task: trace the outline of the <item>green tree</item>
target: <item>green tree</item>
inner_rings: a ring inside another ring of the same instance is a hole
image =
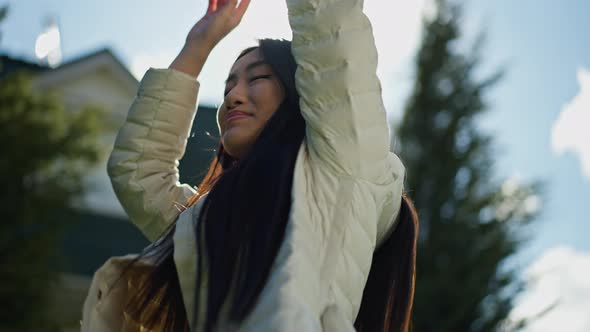
[[[0,314],[0,331],[49,331],[58,329],[48,313],[51,288],[59,276],[60,266],[60,232],[68,221],[64,212],[84,191],[83,176],[100,158],[102,153],[98,137],[106,127],[104,112],[96,107],[89,107],[77,112],[66,111],[57,98],[49,95],[33,93],[30,87],[31,77],[24,73],[17,73],[4,77],[0,81],[0,191],[0,273],[2,280],[0,287],[0,301],[4,304]]]
[[[56,98],[46,95],[34,95],[30,90],[28,77],[23,74],[16,74],[0,81],[0,150],[2,154],[0,161],[0,214],[3,220],[0,224],[0,272],[3,281],[0,287],[0,299],[6,305],[0,314],[0,330],[23,331],[48,330],[49,318],[44,314],[48,304],[50,288],[59,274],[60,262],[60,232],[68,221],[64,211],[70,207],[72,202],[82,194],[84,189],[83,176],[102,156],[97,137],[104,129],[103,113],[99,108],[90,107],[76,113],[68,112]]]
[[[458,42],[460,38],[460,6],[438,0],[436,14],[424,22],[423,38],[416,57],[416,81],[397,129],[401,157],[407,168],[406,188],[415,202],[420,218],[420,229],[417,262],[417,280],[413,321],[415,331],[496,331],[514,327],[515,322],[508,322],[508,315],[513,306],[514,299],[524,285],[518,280],[516,268],[507,263],[507,259],[516,253],[525,239],[522,232],[537,213],[537,193],[541,188],[539,183],[520,184],[495,178],[492,138],[477,127],[477,119],[489,109],[484,95],[502,76],[500,72],[478,80],[475,72],[480,62],[480,49],[483,38],[479,38],[470,52],[460,51]]]
[[[8,12],[8,6],[3,6],[5,7],[0,7],[0,24],[6,16]],[[0,31],[0,40],[1,42],[2,35]]]

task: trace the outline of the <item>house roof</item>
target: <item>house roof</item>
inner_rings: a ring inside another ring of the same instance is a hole
[[[112,70],[113,74],[123,81],[128,83],[130,88],[136,89],[139,83],[119,58],[108,48],[102,48],[77,57],[54,68],[44,65],[39,64],[20,58],[16,58],[5,54],[0,56],[0,79],[10,74],[20,70],[25,70],[35,75],[37,80],[44,81],[51,81],[52,83],[57,80],[67,79],[73,76],[83,75],[89,71],[95,70],[97,67],[106,66]]]
[[[27,61],[23,59],[15,58],[5,54],[0,54],[0,79],[1,79],[8,75],[20,70],[25,70],[34,73],[38,73],[43,71],[49,69],[49,67]]]
[[[132,96],[136,94],[139,83],[137,79],[133,76],[124,64],[114,54],[111,50],[105,48],[79,57],[50,70],[45,70],[35,77],[35,85],[40,87],[51,86],[65,82],[76,80],[81,77],[92,75],[98,70],[107,70],[112,77],[124,86],[128,93]]]

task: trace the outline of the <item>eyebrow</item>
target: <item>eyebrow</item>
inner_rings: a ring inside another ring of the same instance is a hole
[[[262,66],[268,65],[268,63],[262,60],[259,60],[248,65],[245,70],[247,72],[252,70],[257,67]],[[229,82],[237,79],[237,75],[235,73],[231,73],[225,81],[226,86]]]

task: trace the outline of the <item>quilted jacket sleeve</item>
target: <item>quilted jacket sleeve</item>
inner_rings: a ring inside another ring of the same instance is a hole
[[[178,160],[182,158],[187,143],[187,139],[196,111],[197,98],[199,83],[187,74],[171,69],[156,69],[150,68],[142,79],[138,93],[130,109],[126,120],[118,135],[108,162],[108,172],[116,195],[132,222],[152,241],[162,234],[178,214],[177,204],[184,204],[195,191],[191,186],[179,183]]]
[[[380,184],[390,181],[389,148],[389,135],[385,110],[382,99],[380,82],[376,74],[377,60],[377,53],[370,22],[362,10],[364,0],[288,0],[289,21],[293,32],[292,49],[298,68],[296,74],[296,84],[300,97],[300,106],[307,125],[306,139],[312,160],[316,159],[338,173],[352,176]]]

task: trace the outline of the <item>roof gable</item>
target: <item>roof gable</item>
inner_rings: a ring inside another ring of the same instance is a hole
[[[109,49],[104,49],[79,58],[64,64],[56,68],[40,72],[34,79],[33,86],[41,89],[58,85],[64,85],[82,78],[94,75],[98,72],[109,73],[113,79],[121,84],[120,88],[133,95],[136,93],[139,83],[121,62],[114,55]]]

